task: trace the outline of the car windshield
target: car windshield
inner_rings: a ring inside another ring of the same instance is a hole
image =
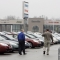
[[[6,40],[4,38],[0,36],[0,40]]]
[[[34,36],[27,34],[26,36],[30,38],[36,38]]]
[[[13,36],[5,35],[7,37],[11,39],[16,39],[12,37]]]
[[[42,40],[45,38],[40,35],[36,34],[34,35]]]
[[[35,37],[35,38],[39,38],[38,37],[32,34],[28,34]]]
[[[60,37],[57,35],[53,34],[54,37]]]
[[[39,38],[43,36],[36,34],[34,35],[38,37]]]

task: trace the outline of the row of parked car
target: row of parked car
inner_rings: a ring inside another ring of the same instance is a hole
[[[19,32],[7,32],[3,31],[5,32],[0,32],[0,53],[11,52],[17,51],[18,49],[18,43],[17,36]],[[42,37],[42,33],[34,32],[36,33],[31,32],[27,32],[26,34],[25,32],[25,48],[31,48],[40,47],[44,45],[44,38]],[[53,40],[54,44],[60,43],[60,34],[56,33],[52,33],[53,37],[54,42]],[[51,44],[52,46],[52,43]]]
[[[10,36],[7,34],[0,32],[0,53],[9,52],[13,52],[18,50],[18,40],[16,39],[11,36]],[[25,48],[28,48],[30,45],[26,40],[25,43]],[[16,36],[17,36],[17,35],[16,34]]]

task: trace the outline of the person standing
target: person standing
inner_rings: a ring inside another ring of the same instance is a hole
[[[24,29],[21,29],[21,31],[18,35],[18,39],[19,45],[19,53],[21,56],[23,51],[24,56],[26,54],[25,51],[25,38]]]
[[[42,35],[44,38],[44,45],[43,50],[43,54],[45,54],[46,50],[47,47],[47,55],[49,55],[49,52],[51,40],[52,40],[52,44],[53,42],[53,37],[50,31],[48,30],[50,29],[46,29],[46,30]]]

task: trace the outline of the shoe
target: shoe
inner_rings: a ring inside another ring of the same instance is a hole
[[[27,53],[24,53],[25,56]]]
[[[18,54],[23,55],[21,53]]]
[[[45,54],[45,51],[43,51],[43,54]]]
[[[47,55],[49,55],[48,53]]]

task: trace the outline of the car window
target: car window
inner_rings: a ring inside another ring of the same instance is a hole
[[[6,40],[4,38],[0,36],[0,40]]]
[[[7,40],[10,40],[8,38],[3,35],[0,36]]]
[[[52,34],[54,35],[53,36],[58,37],[60,36],[56,35]]]
[[[6,37],[11,38],[9,39],[14,39],[12,36],[6,35]]]

